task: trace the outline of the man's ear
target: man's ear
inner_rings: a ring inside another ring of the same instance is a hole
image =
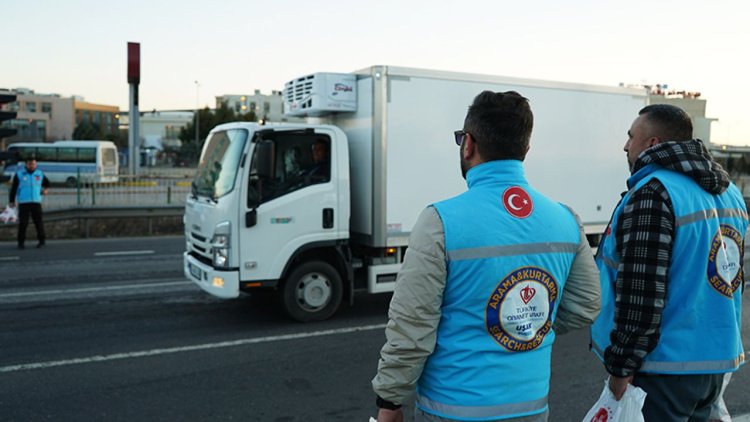
[[[652,147],[659,144],[660,142],[660,138],[656,137],[651,137],[649,140],[649,147]]]
[[[464,138],[463,145],[463,156],[464,160],[470,160],[477,154],[476,145],[475,141],[473,139],[472,134],[466,133]]]

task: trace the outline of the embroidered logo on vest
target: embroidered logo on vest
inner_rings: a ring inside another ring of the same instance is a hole
[[[502,280],[493,291],[488,301],[485,313],[486,327],[491,337],[501,346],[509,351],[514,352],[533,350],[540,346],[551,329],[551,316],[558,293],[557,283],[549,272],[537,267],[523,267],[513,271]]]
[[[711,242],[707,274],[710,285],[718,292],[726,297],[731,298],[742,282],[743,278],[743,273],[741,267],[744,256],[744,252],[741,247],[742,243],[742,237],[740,233],[731,226],[722,224]]]
[[[513,216],[519,218],[526,218],[533,212],[533,203],[527,192],[522,188],[518,186],[513,186],[506,189],[503,194],[503,204],[506,210]]]

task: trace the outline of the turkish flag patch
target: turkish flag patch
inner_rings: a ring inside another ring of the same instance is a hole
[[[532,214],[533,208],[533,203],[528,193],[522,188],[518,186],[514,186],[505,190],[503,194],[503,204],[506,210],[513,216],[517,218],[525,218]]]

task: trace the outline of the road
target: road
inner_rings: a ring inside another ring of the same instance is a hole
[[[364,421],[376,411],[369,383],[375,371],[390,295],[357,295],[354,307],[344,306],[332,320],[309,325],[290,322],[271,301],[250,297],[227,301],[210,298],[181,277],[181,253],[185,243],[181,237],[152,238],[49,241],[45,249],[16,250],[13,243],[0,242],[0,420],[25,421],[239,420],[246,421]],[[550,398],[550,421],[579,421],[600,394],[606,374],[587,348],[589,334],[584,330],[558,337],[553,354],[553,374]],[[745,392],[750,391],[750,372],[745,368],[736,375],[725,398],[733,415],[750,413]],[[750,335],[744,330],[745,344],[750,344]],[[744,327],[750,322],[745,311]]]

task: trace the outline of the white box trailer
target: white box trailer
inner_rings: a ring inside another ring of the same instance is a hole
[[[630,123],[647,101],[645,90],[554,82],[396,67],[376,66],[349,74],[310,74],[286,83],[284,97],[287,109],[294,115],[313,116],[308,124],[279,123],[262,126],[251,123],[231,123],[214,128],[204,146],[194,187],[186,205],[185,224],[186,235],[185,274],[207,292],[226,299],[261,289],[278,291],[283,306],[294,319],[305,321],[331,317],[344,296],[352,302],[354,290],[366,290],[371,293],[392,291],[412,227],[423,207],[463,192],[467,187],[460,173],[458,148],[453,141],[453,130],[461,129],[468,106],[480,91],[516,91],[528,98],[535,118],[530,151],[524,163],[529,180],[538,190],[578,211],[591,234],[602,232],[629,176],[623,146]],[[314,167],[315,144],[323,144],[328,153],[328,171],[323,179],[311,180],[302,168]]]

